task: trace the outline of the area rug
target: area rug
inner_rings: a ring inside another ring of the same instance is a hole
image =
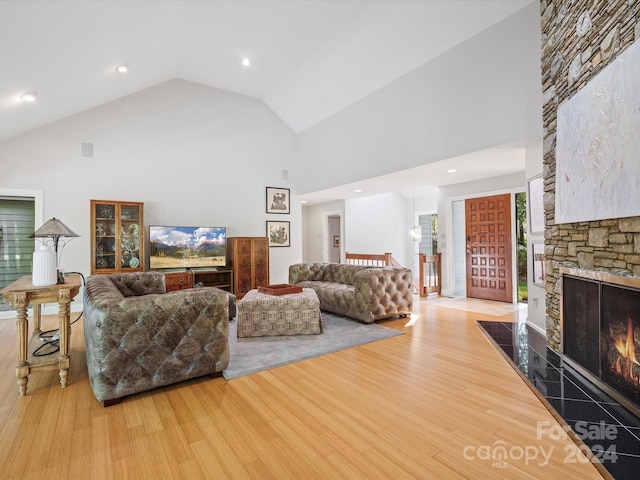
[[[224,378],[228,380],[329,353],[395,336],[402,335],[403,332],[374,324],[364,324],[350,318],[323,312],[324,329],[323,333],[316,335],[307,335],[237,338],[237,320],[230,321],[229,332],[230,360],[228,368],[223,371]]]

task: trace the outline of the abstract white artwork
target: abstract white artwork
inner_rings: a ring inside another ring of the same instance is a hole
[[[635,42],[570,99],[558,108],[557,123],[555,216],[556,224],[636,216],[640,213],[640,42]]]

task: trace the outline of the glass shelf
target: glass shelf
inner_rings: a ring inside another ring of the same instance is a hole
[[[92,250],[91,273],[111,273],[144,270],[144,241],[143,218],[143,204],[138,202],[123,202],[91,200]]]

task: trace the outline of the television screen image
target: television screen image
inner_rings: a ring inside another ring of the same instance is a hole
[[[226,265],[226,227],[195,227],[173,226],[149,226],[149,265],[151,269],[194,268],[220,267]]]

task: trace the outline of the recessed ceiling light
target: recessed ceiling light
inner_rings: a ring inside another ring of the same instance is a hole
[[[33,102],[36,100],[37,92],[27,92],[22,95],[21,95],[20,99],[27,102]]]
[[[454,169],[449,169],[448,168],[447,173],[454,173],[458,170]]]
[[[356,193],[360,193],[363,191],[360,189],[355,189],[354,192]]]
[[[251,60],[247,57],[243,57],[242,60],[242,65],[246,67],[250,66],[251,62]]]
[[[119,65],[116,67],[116,71],[119,73],[126,73],[128,70],[128,66],[125,64],[121,65]]]
[[[302,200],[301,202],[302,204],[306,204],[308,202],[306,200]]]

